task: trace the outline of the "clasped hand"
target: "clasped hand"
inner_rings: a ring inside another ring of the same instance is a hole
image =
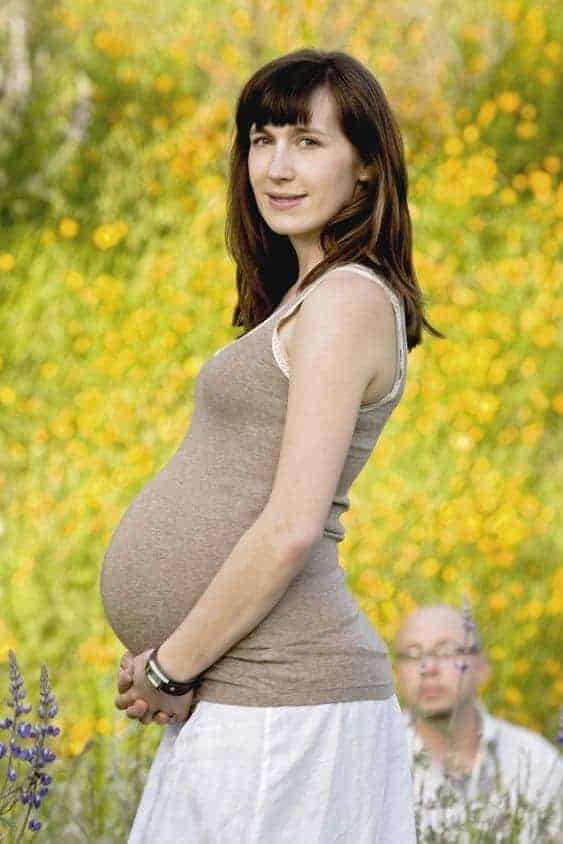
[[[125,710],[126,717],[138,719],[142,724],[156,723],[161,725],[169,722],[172,716],[175,723],[181,723],[188,720],[193,697],[193,689],[181,696],[172,696],[155,689],[149,682],[144,673],[144,669],[151,650],[149,649],[134,657],[128,650],[121,659],[118,674],[118,689],[119,693],[115,700],[115,706],[121,710]]]

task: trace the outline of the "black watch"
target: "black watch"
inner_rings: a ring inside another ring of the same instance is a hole
[[[203,675],[199,675],[187,681],[182,682],[174,680],[167,675],[158,661],[156,655],[158,647],[153,649],[149,655],[144,671],[146,677],[154,688],[174,696],[180,696],[185,694],[192,689],[199,687],[203,681]]]

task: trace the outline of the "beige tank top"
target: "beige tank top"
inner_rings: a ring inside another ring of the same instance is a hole
[[[327,277],[331,268],[292,301],[285,303],[257,326],[211,356],[200,369],[194,386],[194,408],[188,431],[170,461],[137,494],[118,523],[105,554],[100,575],[101,600],[110,625],[124,646],[135,654],[160,644],[178,627],[218,571],[243,533],[251,527],[266,506],[275,477],[286,413],[289,372],[277,335],[279,321],[297,308],[307,295]],[[338,517],[350,507],[348,490],[372,453],[385,424],[404,393],[408,353],[404,307],[396,294],[372,271],[359,264],[348,264],[386,289],[396,317],[397,373],[390,391],[376,403],[361,406],[349,450],[323,534],[281,600],[264,620],[204,673],[204,680],[193,699],[248,706],[307,705],[391,697],[395,692],[388,648],[347,589],[345,573],[340,565],[337,545],[345,536]]]

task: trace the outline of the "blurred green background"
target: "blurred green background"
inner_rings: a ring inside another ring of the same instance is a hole
[[[236,300],[235,269],[224,246],[226,178],[236,96],[249,76],[265,61],[303,46],[345,50],[366,64],[381,82],[401,125],[406,145],[417,274],[429,302],[428,317],[449,339],[436,341],[428,334],[410,357],[407,391],[367,467],[352,490],[350,511],[342,519],[348,535],[338,548],[353,594],[388,643],[404,615],[421,602],[443,600],[458,605],[467,594],[493,661],[492,677],[482,695],[495,714],[553,736],[563,695],[561,619],[563,606],[563,535],[560,518],[563,391],[561,376],[561,241],[563,208],[561,177],[561,7],[554,2],[330,2],[326,0],[190,2],[29,0],[26,35],[18,38],[7,24],[16,6],[9,2],[0,14],[1,95],[0,106],[0,538],[2,549],[0,584],[0,681],[6,687],[8,648],[15,649],[32,698],[36,698],[40,664],[47,663],[60,707],[57,753],[77,756],[90,738],[141,729],[114,708],[116,668],[123,649],[105,621],[97,584],[104,550],[121,515],[136,493],[173,455],[190,422],[193,380],[205,359],[240,333],[230,325]]]

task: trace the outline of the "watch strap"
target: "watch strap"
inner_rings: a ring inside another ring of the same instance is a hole
[[[174,696],[180,696],[186,694],[187,692],[200,686],[203,681],[203,675],[199,675],[187,681],[178,681],[168,676],[160,664],[157,658],[157,654],[158,646],[150,652],[145,668],[145,674],[148,680],[154,688]]]

